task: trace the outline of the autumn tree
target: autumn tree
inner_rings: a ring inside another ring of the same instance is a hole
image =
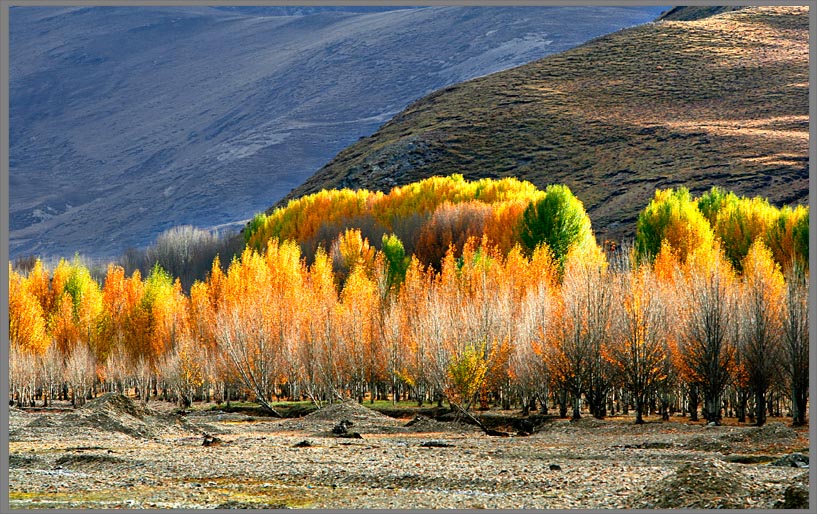
[[[338,298],[331,260],[323,250],[319,248],[312,265],[308,271],[304,299],[304,309],[308,314],[303,319],[302,337],[298,352],[298,361],[300,365],[300,375],[305,394],[319,407],[324,399],[341,398],[341,377],[337,356],[342,352],[336,322]]]
[[[459,275],[459,285],[463,299],[460,323],[455,324],[455,333],[460,334],[460,344],[472,341],[481,341],[486,345],[485,358],[490,364],[480,400],[482,408],[488,408],[488,393],[496,394],[509,409],[510,383],[509,362],[513,349],[516,305],[524,291],[527,264],[519,249],[513,250],[504,258],[497,247],[484,235],[477,246],[476,238],[465,245]]]
[[[104,307],[98,283],[93,279],[87,267],[76,257],[70,263],[62,259],[53,272],[52,283],[52,293],[55,299],[54,307],[49,320],[51,334],[63,355],[68,355],[76,344],[83,343],[90,345],[94,355],[104,358],[107,342],[100,338],[98,330]]]
[[[235,260],[230,266],[224,280],[222,304],[216,315],[216,339],[246,387],[254,393],[257,401],[261,406],[274,414],[276,410],[271,406],[273,389],[280,358],[280,349],[274,345],[274,336],[271,331],[268,311],[272,304],[267,267],[262,256],[247,247],[239,260]]]
[[[689,254],[702,247],[706,248],[712,245],[714,238],[711,226],[699,209],[697,203],[686,188],[657,190],[654,197],[648,205],[640,214],[637,222],[635,246],[639,259],[647,258],[651,262],[658,253],[664,240],[675,250],[680,261],[684,262]]]
[[[665,305],[666,299],[662,297],[660,287],[650,266],[644,263],[632,269],[630,259],[625,257],[616,274],[616,303],[614,313],[613,336],[608,347],[608,355],[625,390],[627,390],[635,404],[637,425],[643,423],[643,415],[649,395],[656,391],[661,381],[667,378],[664,366],[668,351],[666,344],[669,321]]]
[[[796,264],[791,267],[786,276],[785,303],[785,315],[783,319],[784,357],[785,370],[791,392],[792,402],[793,424],[797,426],[805,425],[809,385],[809,368],[808,273],[803,267]]]
[[[734,311],[735,307],[733,290],[735,280],[733,270],[716,244],[714,248],[700,248],[687,258],[685,282],[681,290],[683,297],[679,299],[683,306],[681,312],[682,334],[679,349],[683,360],[693,376],[693,382],[700,385],[704,396],[704,416],[709,422],[720,423],[723,391],[730,379],[730,371],[734,361],[734,342],[731,337],[730,327],[735,321]]]
[[[12,346],[25,353],[33,355],[42,355],[48,346],[50,341],[47,335],[43,309],[37,297],[28,287],[27,280],[12,269],[9,263],[9,339]]]
[[[581,394],[586,394],[593,416],[603,417],[603,401],[611,386],[610,367],[603,354],[610,333],[613,296],[612,286],[603,252],[594,244],[589,250],[571,252],[566,259],[563,282],[561,289],[561,303],[557,314],[558,326],[554,339],[551,369],[566,390],[573,396],[573,419],[580,419]]]
[[[49,271],[43,264],[41,260],[37,259],[26,277],[27,288],[37,299],[45,316],[47,316],[53,310],[56,300],[51,282],[51,275]]]
[[[784,273],[796,265],[808,269],[809,213],[808,207],[798,206],[794,207],[784,206],[773,221],[765,236],[764,243],[772,251],[775,261],[781,264]]]
[[[339,285],[339,290],[355,267],[359,267],[367,273],[371,272],[374,261],[376,250],[370,243],[369,240],[363,237],[359,229],[348,229],[338,235],[332,244],[329,253],[332,259],[334,273]]]
[[[342,351],[334,357],[345,365],[344,375],[352,388],[352,395],[361,403],[368,384],[374,384],[382,375],[378,360],[375,356],[378,352],[377,344],[380,339],[377,320],[378,310],[378,297],[375,282],[367,276],[366,267],[361,264],[354,267],[342,290],[338,316],[339,334],[344,346]]]
[[[741,326],[739,346],[747,372],[751,388],[755,396],[755,419],[758,426],[765,424],[766,394],[774,379],[778,375],[781,351],[783,328],[783,313],[785,293],[785,283],[779,264],[775,263],[771,253],[759,238],[750,248],[743,262],[743,286],[745,290],[745,308],[740,319]]]
[[[204,348],[198,346],[191,337],[186,336],[181,338],[177,345],[168,354],[164,355],[159,365],[159,370],[163,378],[170,386],[180,406],[186,408],[191,406],[196,390],[205,384],[205,361]]]
[[[481,238],[492,215],[492,207],[480,201],[472,201],[455,204],[445,203],[437,207],[430,219],[423,227],[420,233],[416,247],[415,254],[422,263],[440,269],[441,261],[449,247],[454,247],[455,257],[460,257],[466,242],[470,238]]]
[[[405,366],[398,372],[400,380],[413,389],[418,406],[422,406],[426,390],[430,382],[429,347],[427,316],[431,309],[429,302],[430,287],[433,282],[433,273],[424,269],[417,257],[412,257],[406,275],[404,283],[399,292],[398,299],[400,307],[400,330],[407,355],[402,361]]]
[[[261,406],[276,415],[280,415],[271,405],[277,387],[285,379],[288,357],[293,357],[288,348],[289,343],[297,340],[299,325],[297,317],[300,307],[303,273],[299,247],[292,240],[281,243],[273,239],[268,242],[265,254],[260,254],[247,247],[239,260],[233,260],[221,285],[221,301],[216,317],[215,338],[245,385],[252,392]]]
[[[135,363],[142,362],[155,373],[163,356],[173,349],[178,340],[183,337],[188,329],[187,299],[182,292],[181,285],[178,279],[174,282],[171,276],[157,265],[153,268],[141,287],[133,282],[139,276],[134,273],[128,285],[130,301],[136,301],[128,313],[127,326],[128,335],[126,344],[131,360]],[[141,391],[142,399],[147,400],[147,391]],[[156,383],[151,379],[152,386],[156,389]]]
[[[737,197],[731,193],[721,202],[717,211],[710,214],[714,219],[710,218],[710,223],[716,237],[720,240],[726,256],[734,268],[740,272],[743,260],[747,255],[752,244],[766,235],[778,213],[777,209],[771,206],[767,200],[757,197],[753,198]],[[699,205],[708,199],[705,194],[699,201]]]
[[[484,344],[476,343],[468,343],[460,350],[452,355],[449,361],[448,372],[448,385],[446,393],[451,403],[464,413],[468,412],[472,403],[476,398],[486,379],[489,369],[490,362],[486,357],[486,349]]]
[[[90,387],[94,379],[94,375],[96,368],[96,360],[90,346],[86,343],[79,343],[73,347],[65,362],[65,378],[71,390],[71,401],[73,406],[82,406],[85,402],[86,397],[90,391]]]
[[[513,338],[515,342],[510,360],[510,374],[522,400],[523,411],[527,414],[530,409],[535,407],[537,401],[542,405],[543,413],[547,412],[548,385],[551,377],[547,356],[548,344],[557,325],[554,312],[558,290],[558,270],[550,252],[546,245],[540,245],[534,252],[527,264],[523,281],[525,286],[520,288],[522,295],[516,300],[518,315],[515,321]]]
[[[301,338],[301,318],[304,313],[302,300],[304,292],[305,265],[301,259],[300,248],[294,241],[288,241],[278,244],[273,240],[268,243],[264,257],[267,268],[271,303],[267,308],[273,344],[280,352],[280,367],[275,378],[284,392],[291,397],[297,391],[297,347]]]

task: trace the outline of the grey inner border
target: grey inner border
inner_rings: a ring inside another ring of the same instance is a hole
[[[604,6],[658,6],[672,4],[661,0],[593,0],[585,2],[562,0],[451,0],[444,1],[426,0],[401,1],[397,0],[302,0],[285,1],[277,0],[87,0],[71,1],[49,0],[0,0],[0,289],[0,362],[8,362],[9,356],[8,310],[9,210],[9,6],[194,6],[211,5],[260,6],[319,6],[334,5],[365,6],[400,5],[434,6],[455,5],[484,6],[550,6],[581,5]],[[817,94],[814,87],[817,82],[817,67],[813,58],[817,33],[817,11],[812,1],[737,1],[685,0],[678,5],[704,6],[711,5],[809,5],[809,50],[811,57],[809,67],[809,118],[814,118],[817,111]],[[4,426],[0,428],[0,502],[0,512],[9,512],[9,437],[8,428],[9,404],[4,399],[0,404],[1,419]],[[809,374],[811,407],[809,419],[810,449],[815,449],[814,441],[817,437],[817,419],[813,402],[817,379],[817,366],[810,366]],[[817,497],[817,472],[813,466],[809,469],[809,493],[812,507]],[[810,160],[817,155],[816,131],[814,125],[809,123],[809,152]],[[812,329],[809,335],[810,348],[809,353],[810,364],[817,356],[817,337]],[[810,211],[815,198],[814,173],[809,169],[809,201]],[[817,304],[809,297],[809,319],[817,320]],[[8,391],[9,378],[7,369],[0,373],[2,391]],[[817,248],[817,234],[810,228],[809,247]],[[812,251],[809,262],[810,269],[814,269],[815,256]],[[817,278],[811,275],[809,287],[813,291]],[[365,512],[390,512],[386,510],[374,509]],[[50,509],[42,512],[57,512],[64,509]],[[178,509],[179,512],[198,512],[194,510]],[[698,508],[687,512],[708,512]],[[345,512],[326,510],[320,512]],[[459,510],[463,512],[479,512],[468,510]],[[87,512],[80,510],[73,510],[70,512]]]

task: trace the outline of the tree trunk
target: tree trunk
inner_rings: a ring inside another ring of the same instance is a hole
[[[748,392],[744,391],[740,391],[738,394],[738,404],[737,408],[738,416],[738,420],[741,424],[746,422],[746,415],[748,399]]]
[[[641,398],[637,397],[636,396],[635,403],[636,415],[636,419],[635,424],[644,424],[643,415],[643,402]]]
[[[559,407],[559,418],[567,418],[567,395],[566,391],[562,390],[558,394],[557,398]]]
[[[765,425],[766,420],[766,414],[765,409],[766,405],[765,392],[762,388],[758,388],[755,392],[755,423],[757,427]]]
[[[699,398],[698,393],[697,386],[691,386],[689,393],[689,403],[690,421],[698,421],[698,410]]]
[[[669,421],[670,416],[669,415],[669,401],[667,401],[662,395],[661,400],[661,416],[663,421]]]
[[[793,426],[803,426],[805,423],[805,418],[807,399],[807,389],[805,390],[795,385],[792,389]]]
[[[715,423],[716,425],[720,425],[721,418],[720,414],[721,404],[720,395],[709,392],[705,396],[704,409],[705,419],[710,423]]]

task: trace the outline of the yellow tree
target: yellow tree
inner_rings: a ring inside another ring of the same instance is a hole
[[[68,356],[75,346],[80,342],[89,345],[95,355],[104,359],[108,343],[99,337],[99,325],[103,318],[104,307],[103,296],[96,281],[92,278],[88,270],[77,257],[70,263],[62,259],[54,271],[52,282],[52,292],[54,299],[54,308],[49,321],[52,336],[64,357]]]
[[[514,301],[521,296],[526,269],[519,249],[509,255],[509,260],[503,259],[497,248],[490,244],[487,236],[483,236],[478,247],[476,238],[469,240],[464,247],[456,282],[458,289],[456,296],[459,304],[459,312],[452,315],[451,322],[453,330],[449,339],[456,342],[458,352],[464,351],[464,345],[477,344],[483,348],[483,358],[488,364],[488,371],[480,391],[480,406],[484,409],[488,408],[488,395],[493,392],[504,398],[506,408],[510,398],[508,364],[512,349],[513,334],[515,326],[514,313]]]
[[[755,421],[758,426],[765,424],[766,394],[774,379],[780,375],[780,370],[783,328],[783,308],[785,304],[785,282],[779,265],[773,259],[771,252],[759,238],[750,248],[743,262],[743,283],[745,303],[740,316],[740,338],[738,349],[747,372],[750,386],[755,396]]]
[[[611,316],[613,298],[612,285],[607,269],[607,263],[603,253],[596,245],[584,248],[578,247],[568,253],[565,264],[559,309],[557,316],[558,325],[554,335],[555,340],[552,349],[552,369],[561,386],[572,395],[573,419],[579,419],[581,394],[585,394],[594,417],[604,417],[604,400],[611,387],[611,372],[609,364],[604,358],[603,350],[610,334]]]
[[[657,190],[651,202],[639,215],[636,233],[636,248],[639,259],[648,258],[651,262],[660,250],[662,244],[665,240],[675,250],[680,261],[685,262],[689,254],[701,247],[707,248],[712,245],[714,237],[710,223],[700,211],[697,203],[686,188]]]
[[[256,401],[269,412],[281,416],[271,405],[276,380],[280,370],[281,348],[275,345],[276,339],[270,317],[270,310],[273,306],[268,267],[263,257],[248,247],[243,252],[240,259],[234,260],[230,266],[222,284],[222,301],[216,316],[216,340],[245,386],[254,393]]]
[[[54,308],[56,301],[54,293],[51,286],[51,277],[49,272],[44,266],[40,259],[37,259],[33,267],[29,272],[26,278],[27,286],[29,290],[37,299],[46,318]]]
[[[297,394],[298,365],[297,360],[298,346],[301,339],[301,318],[305,313],[303,307],[305,267],[301,260],[300,247],[293,241],[286,241],[280,244],[275,240],[269,240],[264,258],[267,266],[267,272],[270,304],[266,311],[269,317],[269,325],[272,344],[280,356],[279,367],[275,381],[284,387],[291,398]]]
[[[634,268],[625,263],[616,275],[616,298],[613,336],[607,348],[607,354],[614,366],[618,377],[625,390],[629,392],[635,404],[637,425],[643,423],[643,414],[649,395],[655,392],[660,382],[666,378],[664,363],[667,357],[666,339],[669,321],[665,305],[667,300],[661,296],[659,287],[653,271],[648,264],[644,263]]]
[[[781,265],[785,273],[796,265],[808,270],[808,245],[809,223],[809,211],[808,207],[799,206],[793,207],[786,206],[781,209],[765,235],[764,241],[766,245],[772,252],[776,261]]]
[[[50,344],[50,340],[46,332],[46,327],[43,310],[35,294],[30,291],[24,278],[11,268],[9,263],[9,334],[10,344],[22,352],[34,355],[43,355]]]
[[[748,253],[751,245],[757,240],[763,238],[768,232],[778,215],[778,211],[764,199],[756,197],[751,199],[747,198],[741,198],[734,202],[728,202],[717,212],[716,221],[713,227],[715,235],[721,240],[726,256],[730,262],[737,270],[741,269],[742,262]]]
[[[367,384],[375,383],[377,376],[377,368],[372,361],[372,350],[375,344],[376,332],[379,328],[376,317],[378,313],[378,294],[376,284],[367,275],[365,266],[359,264],[353,268],[341,293],[337,319],[339,328],[339,333],[344,345],[344,350],[336,357],[341,360],[345,376],[352,389],[352,396],[362,403]]]
[[[401,345],[406,353],[403,363],[405,367],[399,371],[399,378],[415,391],[418,406],[422,406],[426,390],[429,385],[429,369],[427,327],[425,320],[430,310],[428,295],[433,279],[433,272],[425,270],[417,258],[413,256],[407,270],[406,277],[398,295],[398,303],[400,307],[400,332],[403,341]]]
[[[136,374],[141,400],[148,401],[150,388],[153,385],[154,396],[158,393],[156,375],[159,365],[163,359],[188,332],[187,298],[183,295],[179,280],[174,281],[168,274],[157,265],[153,268],[145,281],[140,285],[135,282],[140,278],[136,273],[127,281],[125,286],[128,303],[134,302],[127,317],[127,338],[126,345],[132,365],[138,370]]]
[[[723,391],[730,379],[730,373],[733,366],[735,349],[731,328],[735,320],[735,274],[719,246],[715,243],[714,247],[700,247],[689,256],[685,265],[684,284],[678,288],[681,293],[679,315],[682,329],[678,347],[681,359],[693,383],[698,384],[704,395],[704,415],[708,422],[720,423]]]
[[[306,393],[316,405],[320,405],[325,398],[341,398],[341,378],[338,365],[339,355],[342,350],[340,346],[336,319],[338,299],[331,259],[320,247],[308,272],[303,301],[306,314],[303,318],[302,339],[298,354],[302,380]]]
[[[110,265],[107,270],[105,281],[102,290],[103,313],[99,324],[100,338],[106,348],[104,359],[99,359],[104,365],[108,380],[113,380],[119,391],[126,391],[125,382],[129,375],[128,370],[132,369],[136,359],[142,327],[139,321],[139,305],[145,287],[139,271],[135,270],[130,277],[126,277],[124,269],[118,266]]]
[[[335,275],[341,286],[345,281],[350,272],[355,268],[359,266],[363,268],[367,273],[371,273],[375,255],[375,248],[370,245],[368,239],[363,238],[359,229],[347,229],[336,238],[332,245],[330,252],[333,262]]]
[[[547,414],[548,385],[551,381],[549,365],[546,355],[548,344],[555,326],[554,312],[556,304],[558,268],[554,262],[546,245],[539,245],[528,263],[521,296],[516,302],[518,314],[515,323],[513,339],[515,343],[511,357],[509,372],[522,398],[523,410],[526,414],[537,401],[541,403],[543,413]],[[513,267],[513,259],[510,253],[506,267]]]

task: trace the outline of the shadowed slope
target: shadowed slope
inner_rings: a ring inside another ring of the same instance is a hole
[[[43,256],[70,255],[77,251],[96,257],[116,256],[129,246],[143,246],[172,225],[214,226],[246,219],[290,191],[341,150],[373,131],[412,101],[441,87],[531,61],[575,46],[601,34],[647,21],[657,15],[658,8],[529,7],[525,8],[433,7],[415,8],[321,8],[101,7],[71,8],[13,7],[10,12],[10,249],[12,257],[33,253]]]

